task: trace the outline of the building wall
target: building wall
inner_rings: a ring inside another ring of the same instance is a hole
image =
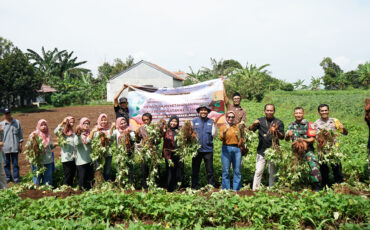
[[[107,101],[113,102],[114,97],[118,91],[122,88],[123,84],[149,86],[160,88],[165,88],[163,87],[171,88],[180,86],[183,82],[175,80],[170,76],[142,62],[141,64],[122,74],[107,83]],[[120,95],[123,96],[127,96],[127,89]]]

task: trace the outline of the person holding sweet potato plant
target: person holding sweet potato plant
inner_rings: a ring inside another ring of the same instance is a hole
[[[31,164],[31,168],[33,173],[33,180],[34,184],[39,185],[43,185],[45,184],[52,185],[53,167],[53,160],[52,149],[58,145],[57,143],[53,143],[49,130],[47,122],[45,119],[40,119],[37,124],[36,130],[31,133],[28,140],[24,154],[26,154],[26,159],[30,160]]]
[[[253,190],[257,190],[260,186],[265,166],[266,165],[265,152],[269,147],[276,148],[279,146],[279,138],[281,141],[284,137],[284,125],[282,121],[274,117],[275,111],[275,106],[272,104],[266,104],[264,108],[265,117],[262,117],[253,122],[249,129],[252,131],[259,130],[258,135],[259,139],[259,143],[257,149],[256,165],[256,169],[253,181]],[[275,175],[276,171],[275,166],[272,162],[268,162],[269,182],[269,187],[273,186],[275,179]]]
[[[91,146],[91,139],[89,138],[90,130],[90,120],[84,116],[80,121],[79,125],[76,129],[76,134],[74,137],[74,143],[76,150],[76,157],[75,162],[77,167],[79,187],[81,189],[89,190],[92,186],[92,184],[94,177],[94,170],[92,160],[90,156],[92,151]]]
[[[75,153],[74,138],[75,136],[74,131],[75,117],[69,116],[64,118],[62,122],[55,128],[54,133],[58,139],[58,143],[61,148],[61,160],[63,167],[64,174],[63,181],[63,185],[73,186],[74,179],[76,174]]]
[[[293,152],[298,159],[305,159],[310,167],[311,180],[313,184],[313,189],[317,191],[322,189],[321,188],[320,184],[322,180],[318,160],[314,153],[314,148],[313,144],[315,140],[315,131],[312,123],[305,119],[304,118],[304,109],[301,107],[296,107],[294,110],[294,116],[296,120],[290,123],[285,136],[285,140],[288,141],[293,140],[292,147]]]

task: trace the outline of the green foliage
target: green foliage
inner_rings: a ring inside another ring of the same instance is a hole
[[[13,48],[14,50],[14,46],[13,43],[9,40],[6,39],[2,37],[0,37],[0,58],[2,58],[5,53],[10,53]]]
[[[40,76],[36,74],[34,69],[25,54],[19,49],[17,47],[5,52],[0,60],[0,101],[3,100],[7,106],[14,105],[16,96],[20,96],[20,103],[22,106],[25,100],[30,101],[36,94],[35,90],[41,88],[41,80]]]
[[[35,134],[32,134],[27,142],[25,151],[22,153],[26,155],[26,161],[27,159],[30,163],[30,164],[35,166],[36,168],[33,172],[33,174],[37,177],[43,174],[46,170],[46,168],[43,163],[43,155],[45,151],[45,147],[43,141],[43,139],[39,136]]]
[[[228,191],[222,191],[210,194],[206,188],[198,192],[191,191],[169,194],[161,190],[154,190],[148,193],[140,192],[128,193],[114,189],[106,188],[102,190],[92,190],[81,195],[73,196],[63,199],[56,199],[52,197],[47,197],[39,200],[21,199],[16,192],[9,190],[1,191],[0,209],[2,213],[0,220],[0,225],[15,228],[22,223],[22,228],[29,226],[37,229],[63,226],[64,229],[86,228],[103,229],[120,221],[125,222],[148,219],[164,227],[186,229],[212,227],[218,226],[223,228],[232,227],[237,223],[242,223],[247,226],[260,229],[273,228],[300,229],[303,225],[315,228],[338,228],[343,223],[361,226],[369,221],[369,201],[366,197],[337,194],[332,191],[317,193],[313,193],[306,191],[299,193],[282,193],[272,196],[264,192],[257,193],[253,196],[240,196]],[[118,224],[113,228],[119,228],[123,225]],[[204,193],[209,196],[202,195]]]
[[[134,65],[134,59],[131,55],[127,57],[125,62],[123,62],[120,58],[116,58],[113,63],[112,65],[107,62],[104,62],[103,65],[99,66],[98,69],[98,74],[97,78],[106,82],[113,77],[118,74],[125,70],[133,65]]]

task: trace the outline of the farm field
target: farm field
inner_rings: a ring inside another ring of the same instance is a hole
[[[171,194],[160,188],[141,192],[139,184],[140,173],[139,164],[135,165],[135,190],[123,190],[108,182],[88,192],[76,191],[70,188],[58,188],[52,192],[49,188],[37,188],[31,186],[30,167],[24,156],[20,154],[20,162],[22,181],[21,185],[13,185],[8,191],[0,191],[0,225],[0,229],[92,229],[122,228],[141,229],[154,228],[158,229],[171,228],[187,229],[220,228],[275,228],[298,229],[312,228],[336,229],[340,228],[351,229],[363,229],[369,227],[370,217],[370,193],[367,166],[367,151],[366,146],[369,133],[367,126],[363,119],[364,98],[370,97],[370,91],[352,90],[350,91],[317,91],[273,92],[267,95],[262,103],[243,101],[242,105],[247,110],[247,125],[263,115],[264,103],[274,103],[276,107],[276,117],[283,121],[286,129],[289,123],[294,120],[293,109],[297,106],[304,106],[307,120],[314,121],[318,119],[317,106],[322,103],[330,104],[331,116],[337,118],[349,129],[349,136],[340,136],[339,141],[346,158],[342,160],[345,183],[337,185],[327,191],[315,192],[310,191],[310,185],[306,170],[302,170],[302,176],[298,179],[287,174],[282,174],[281,180],[285,180],[284,184],[279,183],[271,190],[264,189],[256,193],[250,190],[255,166],[256,143],[253,144],[249,154],[243,158],[242,181],[244,188],[238,193],[205,187],[198,191],[189,190],[191,171],[191,162],[185,162],[185,177],[181,191]],[[93,124],[100,113],[107,113],[110,119],[114,119],[113,106],[74,106],[41,110],[39,112],[15,114],[15,118],[21,120],[25,140],[40,118],[47,119],[51,132],[65,116],[72,115],[78,120],[83,116],[89,117]],[[216,187],[221,184],[221,162],[220,157],[221,141],[215,141],[214,164]],[[54,185],[59,185],[62,177],[60,161],[57,161],[54,176]],[[282,148],[289,159],[290,143],[282,141]],[[201,184],[206,185],[206,176],[202,165],[200,179]],[[164,177],[164,161],[160,168],[160,178]],[[263,184],[267,185],[267,169],[264,174]],[[55,149],[55,155],[59,159],[60,149]],[[163,186],[163,180],[158,180],[159,186]],[[284,163],[291,163],[287,159]],[[56,141],[54,134],[52,139]]]

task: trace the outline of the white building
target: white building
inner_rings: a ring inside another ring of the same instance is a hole
[[[159,66],[149,62],[142,60],[129,68],[113,77],[107,84],[107,101],[113,102],[114,97],[119,91],[122,88],[123,84],[154,87],[157,88],[173,88],[181,86],[184,80],[183,78]],[[121,96],[127,96],[127,90],[125,90]]]

